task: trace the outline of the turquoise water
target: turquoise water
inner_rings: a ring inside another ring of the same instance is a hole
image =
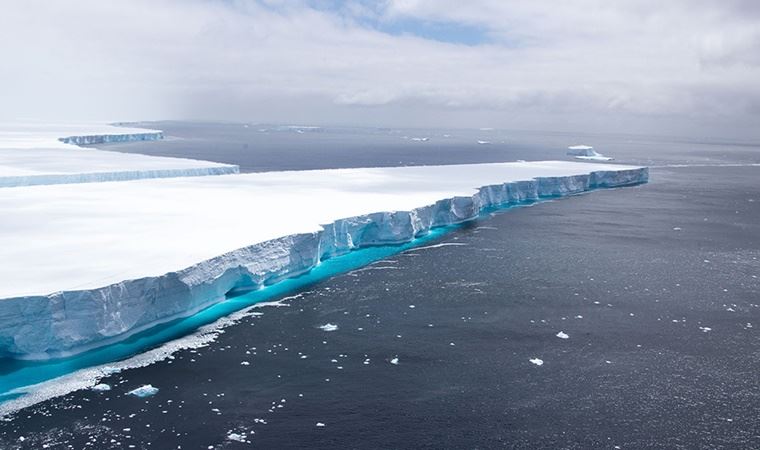
[[[122,360],[188,334],[225,316],[254,304],[272,300],[299,291],[310,285],[335,275],[356,269],[395,254],[430,242],[463,225],[459,224],[435,229],[428,234],[405,244],[360,248],[347,254],[325,260],[309,272],[218,303],[191,316],[156,326],[119,342],[68,357],[43,361],[6,360],[0,364],[0,403],[16,398],[21,395],[12,391],[17,389],[46,381],[86,368]]]

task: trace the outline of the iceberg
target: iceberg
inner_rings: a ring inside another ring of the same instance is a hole
[[[79,145],[134,141],[157,140],[164,138],[162,131],[110,126],[43,124],[15,124],[0,124],[0,188],[39,185],[120,181],[151,178],[202,176],[239,173],[239,166],[188,159],[160,157],[98,150],[78,147]]]
[[[278,172],[187,178],[144,179],[125,182],[28,186],[0,190],[0,330],[0,357],[44,359],[69,355],[118,341],[140,331],[194,313],[225,300],[227,293],[239,289],[255,289],[307,272],[329,258],[368,246],[407,243],[430,232],[434,228],[469,221],[488,208],[503,207],[587,192],[594,189],[630,186],[648,182],[648,168],[561,161],[530,162]]]
[[[160,389],[153,387],[150,383],[139,387],[126,393],[129,395],[132,395],[140,398],[144,398],[152,396],[156,394]]]
[[[596,152],[593,147],[585,145],[574,145],[568,147],[567,155],[575,157],[576,159],[598,161],[609,161],[613,159],[613,158],[605,156]]]

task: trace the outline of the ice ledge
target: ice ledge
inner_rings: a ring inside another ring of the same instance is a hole
[[[60,137],[59,141],[66,144],[83,145],[91,145],[121,142],[150,141],[162,140],[164,136],[162,131],[146,131],[144,132],[139,132],[125,133],[80,135],[76,136]]]
[[[133,180],[150,178],[189,177],[239,173],[239,166],[205,161],[179,158],[155,157],[146,155],[123,153],[76,147],[82,145],[137,141],[150,141],[163,139],[163,132],[159,130],[117,127],[108,125],[86,125],[5,123],[0,125],[0,188],[9,187]]]
[[[491,184],[481,187],[472,196],[454,196],[406,211],[378,212],[335,220],[314,232],[293,234],[253,244],[163,275],[126,280],[103,287],[80,290],[69,290],[46,295],[22,296],[0,300],[0,356],[42,359],[76,353],[124,339],[137,332],[182,316],[187,316],[224,299],[227,292],[242,287],[256,288],[307,272],[324,259],[344,254],[360,247],[408,242],[435,228],[474,219],[484,208],[503,207],[581,193],[596,189],[637,185],[648,181],[648,169],[614,166],[614,170],[595,170],[585,174],[539,177],[528,180]]]
[[[222,175],[239,173],[239,166],[227,165],[210,167],[146,170],[127,170],[112,172],[102,172],[21,176],[12,176],[0,177],[0,188],[7,187],[33,186],[63,184],[108,182],[160,178],[188,177]]]

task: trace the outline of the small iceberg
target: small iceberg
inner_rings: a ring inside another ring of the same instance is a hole
[[[101,383],[92,387],[91,390],[100,392],[109,391],[111,390],[111,386],[109,384]]]
[[[492,143],[490,141],[482,140],[477,140],[477,144],[482,145],[487,145]]]
[[[336,331],[338,328],[338,326],[334,324],[329,323],[319,326],[320,329],[327,332]]]
[[[592,146],[582,145],[574,145],[568,147],[567,154],[568,156],[572,156],[577,159],[587,160],[602,161],[609,161],[613,159],[613,158],[605,156],[596,152]]]
[[[126,393],[129,395],[133,395],[137,397],[142,398],[149,397],[155,395],[159,390],[159,389],[149,384],[148,385],[144,385]]]
[[[542,366],[544,363],[544,361],[538,358],[533,358],[529,360],[531,363],[537,366]]]
[[[242,434],[231,432],[227,435],[227,439],[231,441],[241,442],[242,443],[246,443],[247,439],[247,438],[246,434]]]
[[[569,339],[569,335],[565,333],[562,331],[558,332],[555,336],[561,339]]]

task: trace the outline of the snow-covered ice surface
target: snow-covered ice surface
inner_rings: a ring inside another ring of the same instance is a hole
[[[0,354],[44,358],[83,350],[117,340],[158,323],[195,312],[225,298],[225,294],[234,288],[263,286],[310,270],[321,260],[362,246],[408,242],[434,228],[473,219],[485,208],[584,192],[591,189],[632,185],[647,181],[648,169],[628,166],[551,161],[536,162],[279,172],[208,177],[158,179],[111,183],[34,186],[0,190],[0,316]]]
[[[0,188],[21,186],[127,180],[149,178],[214,175],[235,173],[239,170],[237,166],[189,159],[160,157],[105,151],[88,148],[80,148],[75,144],[89,144],[162,139],[162,131],[133,128],[124,128],[107,125],[35,124],[3,123],[0,127]]]

